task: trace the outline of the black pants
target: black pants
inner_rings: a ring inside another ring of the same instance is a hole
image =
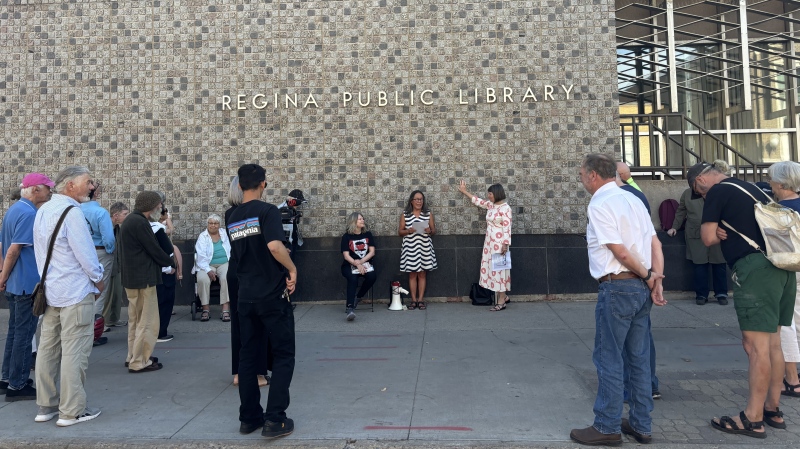
[[[229,268],[227,278],[229,293],[229,300],[231,315],[231,361],[232,375],[237,375],[239,372],[239,360],[241,347],[240,328],[240,322],[238,312],[238,280],[233,263],[229,261]],[[267,375],[272,366],[271,353],[269,350],[269,343],[267,339],[263,345],[261,345],[262,353],[258,358],[259,362],[257,369],[260,374]]]
[[[286,418],[286,411],[290,402],[289,390],[295,365],[295,342],[294,319],[291,304],[282,298],[278,297],[256,302],[239,301],[238,308],[241,344],[239,367],[240,422],[258,425],[264,419],[274,422],[283,422]],[[268,396],[266,411],[264,413],[260,403],[261,395],[257,380],[259,360],[261,356],[265,336],[268,337],[273,357],[272,376]]]
[[[161,338],[168,335],[168,329],[175,300],[176,278],[176,274],[168,274],[162,273],[162,284],[156,285],[160,323],[158,337]]]
[[[727,267],[725,263],[719,264],[712,264],[694,264],[694,275],[695,289],[697,297],[705,298],[709,295],[708,278],[708,267],[711,266],[713,288],[716,296],[727,296],[728,287],[727,282]]]
[[[346,308],[353,308],[355,304],[355,297],[363,298],[374,284],[376,282],[377,276],[376,271],[368,272],[362,276],[365,278],[357,296],[356,291],[358,288],[358,280],[362,275],[358,274],[353,274],[351,266],[348,264],[342,266],[341,270],[342,274],[347,280],[347,285]]]

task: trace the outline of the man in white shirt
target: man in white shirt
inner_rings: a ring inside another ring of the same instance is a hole
[[[580,167],[580,181],[592,197],[588,209],[587,240],[591,275],[600,282],[596,310],[596,331],[593,357],[598,377],[598,392],[594,408],[595,419],[593,425],[584,429],[573,429],[570,438],[582,445],[621,445],[621,431],[646,444],[651,441],[651,411],[653,407],[650,367],[649,315],[652,304],[664,305],[663,290],[663,253],[650,218],[642,202],[615,185],[616,163],[613,157],[603,154],[589,154]],[[630,373],[629,390],[630,420],[622,419],[624,382],[623,373],[626,368]]]
[[[58,222],[68,207],[63,223],[55,236],[52,254],[45,281],[47,308],[43,316],[41,335],[35,369],[38,412],[35,422],[47,422],[59,414],[57,425],[63,427],[94,419],[101,411],[87,407],[84,384],[94,333],[94,300],[103,288],[103,267],[99,260],[80,204],[89,201],[89,193],[95,188],[88,167],[72,166],[60,171],[55,180],[55,193],[51,200],[38,209],[34,223],[34,246],[37,268],[42,276],[51,238]],[[55,384],[60,381],[60,391]]]

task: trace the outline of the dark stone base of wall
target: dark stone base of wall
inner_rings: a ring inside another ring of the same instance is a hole
[[[597,283],[589,274],[586,242],[582,235],[513,235],[512,240],[512,295],[564,295],[597,292]],[[438,269],[428,273],[426,297],[468,297],[471,284],[477,282],[483,239],[482,235],[463,236],[435,236],[434,240]],[[298,285],[293,301],[332,301],[345,299],[345,281],[340,272],[342,256],[339,250],[340,238],[308,238],[294,259],[298,269]],[[659,231],[664,251],[666,270],[665,289],[673,291],[693,291],[692,264],[685,257],[684,237],[682,231],[672,238]],[[390,295],[390,282],[397,280],[408,289],[408,275],[399,271],[401,237],[377,237],[378,250],[374,261],[379,274],[374,292],[376,299],[388,299]],[[184,284],[175,303],[187,304],[194,291],[189,267],[184,268]],[[194,241],[183,242],[184,260],[193,260]]]
[[[586,242],[582,235],[513,235],[512,240],[513,267],[512,272],[512,295],[562,295],[593,293],[597,291],[597,283],[589,274]],[[309,238],[298,252],[295,261],[298,267],[298,286],[292,301],[344,301],[346,284],[340,272],[342,256],[339,250],[340,238]],[[477,282],[483,235],[463,236],[435,236],[434,243],[439,268],[428,273],[426,297],[467,297],[472,282]],[[672,238],[659,231],[664,251],[666,270],[665,291],[693,291],[692,264],[685,257],[685,245],[682,231]],[[386,299],[390,297],[390,282],[397,280],[407,289],[408,275],[399,271],[401,237],[378,237],[378,248],[375,263],[378,273],[378,280],[374,288],[375,299]],[[176,290],[176,304],[188,304],[194,299],[194,286],[191,271],[194,254],[194,241],[175,242],[182,249],[184,262],[184,281]],[[4,299],[0,299],[0,307],[7,307]]]

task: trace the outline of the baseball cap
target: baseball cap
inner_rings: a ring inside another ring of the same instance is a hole
[[[692,199],[697,199],[703,197],[694,191],[694,187],[696,178],[710,169],[712,165],[706,162],[701,162],[691,167],[687,172],[687,179],[690,189],[692,189]]]
[[[296,200],[300,203],[307,203],[307,200],[305,199],[302,191],[298,189],[295,189],[290,192],[288,196],[295,199]]]
[[[20,188],[26,188],[39,185],[43,185],[47,186],[51,189],[55,187],[55,183],[51,179],[45,175],[40,173],[30,173],[25,176],[22,181]]]

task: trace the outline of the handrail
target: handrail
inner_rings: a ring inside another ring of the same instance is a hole
[[[687,162],[687,153],[698,160],[703,160],[703,137],[710,137],[713,143],[712,154],[714,158],[722,156],[725,160],[731,160],[735,176],[740,177],[745,181],[750,173],[754,181],[762,181],[764,169],[772,165],[768,163],[756,163],[682,113],[652,113],[648,114],[621,114],[619,126],[623,137],[632,135],[634,160],[631,166],[631,171],[648,172],[655,177],[658,172],[674,179],[675,172],[680,171],[680,177],[685,178],[689,166]],[[656,137],[660,135],[668,143],[673,143],[681,148],[681,165],[670,164],[668,152],[666,156],[666,160],[662,163]],[[649,137],[650,149],[650,165],[644,165],[640,163],[640,141],[642,137]],[[687,135],[695,135],[699,137],[697,151],[686,146]],[[680,131],[670,132],[668,124],[670,119],[678,119],[680,123]],[[686,123],[697,129],[697,134],[686,131]],[[624,139],[622,145],[622,155],[624,161],[626,152]],[[640,130],[639,126],[646,126],[648,131]],[[664,119],[663,126],[658,123],[658,119]],[[626,128],[631,128],[631,134],[626,134]]]

